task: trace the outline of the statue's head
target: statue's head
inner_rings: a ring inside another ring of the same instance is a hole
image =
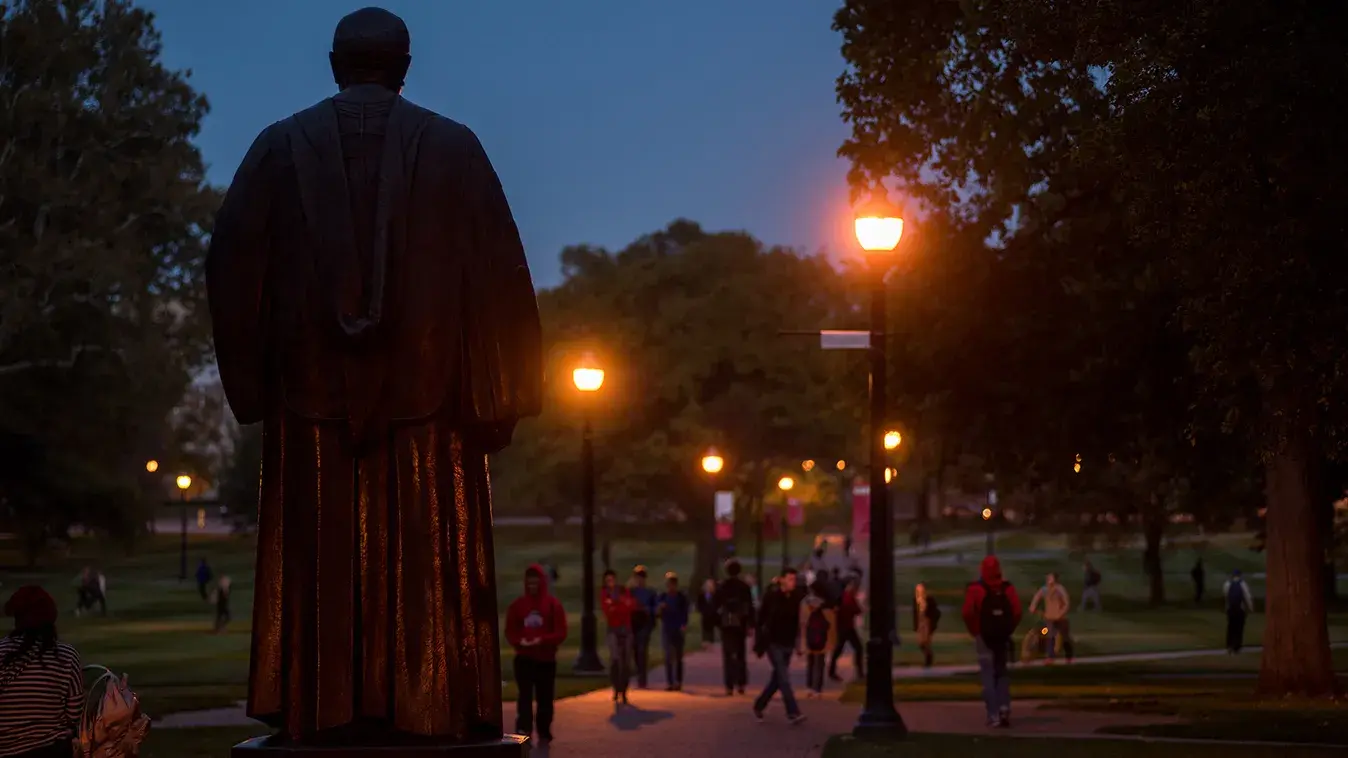
[[[335,30],[330,60],[335,81],[341,90],[359,84],[377,84],[395,91],[401,91],[410,63],[410,37],[406,24],[397,15],[380,8],[368,7],[353,12],[340,20]]]

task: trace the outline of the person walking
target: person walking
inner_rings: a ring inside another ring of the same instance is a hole
[[[1252,594],[1247,584],[1243,580],[1241,571],[1236,569],[1223,587],[1223,595],[1225,599],[1225,609],[1227,618],[1226,637],[1226,646],[1228,653],[1233,655],[1240,653],[1243,647],[1244,629],[1248,614],[1253,612],[1254,606]]]
[[[698,595],[695,604],[699,615],[701,630],[701,641],[703,648],[712,644],[716,641],[716,634],[717,618],[715,612],[714,600],[717,587],[715,579],[707,579],[704,583],[702,590]]]
[[[823,580],[817,578],[808,587],[808,592],[801,604],[801,626],[807,665],[807,687],[812,697],[822,696],[825,676],[825,660],[827,656],[831,627],[827,605],[827,585]]]
[[[1195,605],[1201,605],[1205,591],[1205,585],[1206,573],[1201,556],[1196,559],[1194,566],[1191,570],[1191,578],[1194,584],[1195,600]]]
[[[227,576],[221,576],[214,593],[215,614],[214,633],[222,633],[232,618],[230,609],[231,579]]]
[[[203,600],[209,600],[209,584],[213,577],[213,573],[206,558],[202,557],[199,561],[195,574],[195,578],[198,586],[200,595]]]
[[[761,722],[764,717],[764,712],[774,696],[780,692],[789,722],[795,726],[806,719],[799,709],[792,687],[789,668],[792,656],[802,654],[800,634],[800,608],[804,595],[797,587],[797,573],[795,569],[786,568],[770,591],[764,593],[758,628],[755,638],[755,653],[768,656],[772,673],[763,690],[753,704],[753,715]]]
[[[1008,663],[1010,642],[1021,619],[1022,612],[1020,600],[1013,585],[1004,579],[997,556],[986,556],[980,567],[980,579],[967,585],[962,614],[967,629],[974,641],[989,727],[1006,728],[1010,726],[1011,698]]]
[[[657,597],[657,608],[661,629],[661,639],[666,681],[666,691],[677,691],[682,689],[684,667],[683,662],[687,629],[690,613],[690,604],[686,594],[679,589],[679,581],[676,573],[671,571],[665,574],[666,590]]]
[[[1070,596],[1065,586],[1060,583],[1057,572],[1050,572],[1046,578],[1046,582],[1034,595],[1029,607],[1030,614],[1035,614],[1042,604],[1042,613],[1045,625],[1048,630],[1047,641],[1046,663],[1051,664],[1055,661],[1059,639],[1066,659],[1070,663],[1073,659],[1073,648],[1067,616],[1071,606]]]
[[[633,657],[633,639],[632,616],[636,603],[629,588],[618,585],[615,572],[610,569],[605,571],[603,577],[604,585],[601,591],[601,606],[607,625],[607,641],[610,657],[609,671],[613,690],[613,700],[624,705],[628,703],[627,689],[630,683]]]
[[[646,689],[648,685],[649,653],[650,641],[656,622],[657,593],[647,585],[648,575],[645,565],[636,565],[630,580],[631,594],[635,604],[632,611],[631,623],[633,634],[634,663],[638,689]]]
[[[546,746],[553,740],[552,725],[554,709],[557,649],[567,639],[568,625],[566,613],[560,601],[550,593],[549,572],[542,564],[533,564],[524,573],[524,593],[507,608],[505,627],[506,640],[514,649],[514,675],[518,693],[517,704],[516,733],[531,736],[536,722],[540,742]]]
[[[726,579],[717,587],[712,600],[713,615],[717,620],[721,638],[723,673],[727,697],[735,693],[744,694],[748,683],[747,670],[747,636],[755,621],[755,608],[750,587],[741,577],[742,567],[738,560],[731,558],[725,564]]]
[[[941,614],[936,599],[928,594],[924,583],[917,583],[914,588],[913,617],[913,624],[919,647],[923,655],[923,668],[929,668],[934,664],[933,639]]]
[[[14,618],[14,629],[0,641],[0,755],[12,758],[70,758],[84,705],[83,676],[79,654],[71,645],[59,641],[55,624],[58,615],[56,602],[41,586],[22,586],[8,599],[3,608],[5,615]]]
[[[1080,610],[1084,612],[1089,604],[1093,603],[1096,611],[1102,611],[1102,604],[1099,589],[1102,577],[1099,572],[1088,559],[1083,565],[1083,589]]]
[[[864,676],[864,665],[862,644],[857,628],[857,624],[863,612],[858,597],[860,584],[858,578],[854,576],[847,580],[837,610],[837,626],[836,641],[829,664],[829,677],[835,681],[842,681],[837,672],[837,665],[846,646],[851,646],[854,654],[855,678],[860,681]]]

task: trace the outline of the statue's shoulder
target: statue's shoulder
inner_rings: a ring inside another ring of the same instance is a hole
[[[412,115],[412,120],[421,123],[423,145],[430,144],[437,150],[466,155],[481,149],[479,141],[473,131],[464,124],[404,99],[402,103]]]

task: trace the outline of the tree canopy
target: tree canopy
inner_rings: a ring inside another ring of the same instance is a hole
[[[33,465],[7,469],[0,490],[0,517],[37,547],[76,521],[131,535],[140,528],[148,505],[144,461],[170,457],[167,416],[184,392],[191,372],[208,360],[209,338],[200,273],[204,233],[218,197],[204,182],[202,159],[192,142],[208,105],[190,86],[184,73],[167,70],[160,61],[160,42],[150,14],[123,0],[21,0],[0,4],[0,308],[0,436]]]

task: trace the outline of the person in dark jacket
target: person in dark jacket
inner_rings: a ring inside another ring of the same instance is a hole
[[[913,607],[913,628],[917,638],[919,649],[923,652],[924,662],[924,668],[930,668],[934,661],[932,642],[941,614],[935,598],[929,595],[923,582],[915,585]]]
[[[799,709],[791,684],[789,667],[793,655],[802,655],[804,651],[801,643],[800,626],[801,605],[805,594],[797,585],[797,571],[788,567],[764,596],[755,641],[755,653],[768,656],[772,669],[772,673],[762,692],[754,702],[753,712],[756,719],[763,720],[765,711],[773,696],[780,692],[789,722],[795,726],[806,719]]]
[[[750,586],[741,578],[742,567],[738,560],[732,558],[725,563],[726,578],[717,588],[713,597],[712,608],[722,640],[723,672],[727,696],[735,693],[744,694],[748,683],[747,654],[747,636],[755,621],[755,610]]]
[[[1194,585],[1195,595],[1195,605],[1201,605],[1205,591],[1205,582],[1206,574],[1202,559],[1200,556],[1191,571],[1191,577]]]
[[[667,589],[657,597],[657,611],[660,621],[662,650],[664,658],[666,689],[670,691],[682,690],[683,672],[683,661],[687,627],[690,614],[690,604],[686,594],[679,589],[678,576],[673,572],[668,572],[665,576]]]
[[[645,565],[636,565],[632,574],[630,591],[635,604],[631,617],[633,636],[634,664],[638,688],[646,689],[648,685],[649,651],[650,638],[654,630],[657,617],[657,593],[647,585],[648,573]]]
[[[829,667],[829,677],[835,681],[842,680],[837,672],[837,665],[846,646],[850,645],[853,649],[854,654],[855,676],[859,681],[864,675],[863,648],[857,628],[857,621],[863,612],[858,599],[859,580],[854,577],[849,579],[842,593],[836,616],[837,620],[836,640]]]
[[[514,672],[518,693],[516,732],[526,735],[532,734],[536,715],[539,737],[543,744],[551,743],[553,737],[551,729],[555,691],[557,649],[567,638],[568,630],[566,613],[560,601],[550,594],[546,567],[536,564],[526,568],[524,579],[524,593],[509,605],[506,613],[505,638],[515,651]]]
[[[213,573],[206,558],[202,557],[200,561],[195,573],[195,578],[198,585],[200,595],[204,601],[209,599],[208,587],[210,582],[213,577]]]
[[[707,579],[704,584],[702,590],[697,596],[695,604],[700,620],[702,646],[712,645],[716,640],[717,617],[715,611],[714,599],[718,583],[713,579]]]
[[[215,633],[222,633],[232,618],[230,606],[231,586],[231,579],[227,576],[221,576],[214,591],[215,619],[214,629]]]

